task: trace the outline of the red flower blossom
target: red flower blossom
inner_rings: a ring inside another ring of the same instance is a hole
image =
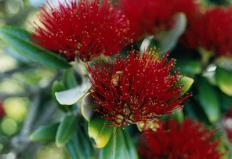
[[[227,136],[232,143],[232,109],[230,109],[229,112],[228,112],[223,120],[223,124],[227,134]]]
[[[231,38],[232,30],[232,7],[228,8],[222,8],[216,7],[218,8],[212,8],[207,11],[203,14],[191,22],[191,24],[183,38],[182,42],[188,47],[193,48],[202,47],[213,52],[218,55],[232,55],[232,36]]]
[[[5,112],[2,102],[0,100],[0,119],[4,117],[5,116]]]
[[[41,11],[41,15],[40,20],[43,25],[37,27],[33,36],[36,40],[39,45],[48,49],[59,53],[65,56],[69,60],[74,60],[76,56],[84,61],[90,60],[102,54],[109,56],[114,54],[121,50],[125,46],[132,40],[129,37],[129,21],[121,11],[113,7],[111,3],[106,0],[103,0],[102,4],[98,4],[98,0],[89,1],[81,0],[78,2],[75,0],[69,0],[69,3],[61,4],[61,2],[57,8],[51,5],[47,8],[43,7]]]
[[[91,75],[92,89],[91,94],[97,106],[97,110],[107,120],[113,121],[114,125],[122,126],[130,123],[134,123],[142,121],[152,120],[159,115],[167,114],[182,107],[181,103],[186,97],[182,97],[181,91],[181,87],[178,82],[178,73],[172,71],[175,62],[172,58],[169,62],[166,56],[159,58],[155,51],[149,52],[148,51],[141,55],[132,51],[127,58],[119,58],[112,64],[103,64],[100,66],[96,65],[93,68],[89,67],[88,69]]]
[[[143,159],[219,159],[223,155],[217,151],[219,144],[218,140],[213,140],[214,135],[214,131],[211,131],[203,127],[203,125],[199,123],[191,121],[190,119],[186,119],[183,123],[179,123],[173,120],[169,120],[166,124],[164,124],[156,131],[151,131],[145,132],[143,136],[144,136],[145,140],[143,144],[139,146],[139,152],[142,158]]]
[[[133,31],[138,39],[141,36],[145,33],[152,34],[164,29],[169,29],[173,24],[173,17],[176,13],[180,12],[184,12],[186,14],[187,18],[191,18],[193,15],[194,17],[197,12],[198,14],[198,5],[196,1],[197,0],[120,0],[120,5],[122,9],[131,22],[131,27],[132,33]]]

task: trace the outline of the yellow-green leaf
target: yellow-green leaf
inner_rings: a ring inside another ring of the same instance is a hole
[[[107,121],[103,119],[99,118],[95,117],[97,118],[93,118],[88,124],[88,131],[89,137],[93,138],[95,142],[97,148],[101,148],[105,146],[109,141],[111,137],[112,133],[114,129],[114,127],[110,126],[110,122]]]

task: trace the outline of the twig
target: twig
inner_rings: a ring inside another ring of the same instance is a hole
[[[31,108],[28,114],[28,116],[25,122],[19,135],[18,135],[12,139],[12,145],[16,153],[22,152],[27,146],[29,142],[28,139],[28,137],[30,133],[33,123],[36,117],[36,114],[38,110],[40,103],[40,95],[39,95],[35,97],[31,105]]]
[[[34,67],[19,67],[21,68],[17,68],[1,73],[0,74],[0,80],[2,80],[8,78],[9,78],[16,73],[22,73],[33,70],[34,69],[36,68]]]
[[[5,99],[11,97],[32,97],[45,91],[47,91],[47,89],[49,89],[55,80],[59,77],[60,73],[58,71],[55,76],[49,81],[48,82],[45,86],[41,86],[36,88],[32,88],[26,89],[26,90],[22,92],[12,93],[1,93],[0,91],[0,99]]]
[[[35,129],[36,128],[41,125],[43,125],[43,124],[48,122],[50,119],[51,121],[51,119],[57,110],[57,105],[55,105],[53,101],[50,101],[44,105],[48,106],[47,107],[47,108],[43,113],[43,115],[40,115],[39,118],[34,125]]]

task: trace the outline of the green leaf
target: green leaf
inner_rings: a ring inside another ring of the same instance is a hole
[[[49,51],[36,45],[29,41],[30,38],[29,33],[20,29],[12,27],[1,27],[0,30],[0,39],[15,50],[17,51],[17,53],[24,57],[25,57],[29,60],[37,63],[43,65],[56,69],[67,68],[71,67],[71,65],[63,58],[55,53]]]
[[[230,96],[232,96],[232,71],[227,70],[219,67],[217,67],[215,76],[216,80],[216,83],[221,90],[221,91]]]
[[[170,31],[162,32],[158,35],[159,43],[160,47],[160,51],[163,53],[164,53],[174,48],[180,37],[184,32],[186,28],[187,23],[187,19],[184,13],[179,13],[174,17],[175,19],[175,25]]]
[[[23,29],[15,27],[9,26],[5,26],[0,28],[1,32],[4,32],[6,34],[11,34],[26,41],[30,41],[31,36],[30,33]]]
[[[65,112],[67,112],[71,110],[72,110],[72,106],[66,105],[62,105],[58,103],[56,99],[55,92],[60,91],[61,91],[65,90],[65,86],[64,86],[63,82],[59,81],[55,81],[52,86],[52,95],[56,102],[59,109]]]
[[[104,148],[100,150],[99,155],[99,159],[138,159],[138,156],[133,143],[132,144],[132,140],[125,130],[118,128],[119,129],[115,129],[110,141],[109,142]]]
[[[61,91],[65,90],[65,86],[64,85],[61,81],[55,81],[52,86],[52,90],[51,88],[52,92],[52,95],[55,99],[55,92]]]
[[[184,115],[183,110],[175,110],[177,111],[173,112],[172,117],[173,115],[173,118],[180,122],[182,122],[184,119]]]
[[[197,85],[198,91],[198,95],[197,97],[204,111],[207,116],[209,121],[212,122],[216,122],[220,117],[220,108],[219,97],[218,97],[216,89],[211,85],[210,84],[205,78],[200,78],[200,80],[198,82],[198,87]]]
[[[55,124],[51,124],[43,126],[42,126],[33,132],[30,136],[30,140],[33,141],[55,141],[55,138],[56,134],[59,124],[60,123],[53,123]]]
[[[183,94],[187,92],[191,87],[194,82],[194,79],[191,78],[186,76],[181,76],[180,79],[180,84],[182,87],[181,86],[181,91]]]
[[[78,84],[75,77],[75,73],[73,69],[68,69],[66,70],[65,70],[63,79],[65,87],[68,89],[70,89],[76,87]]]
[[[182,74],[193,76],[194,75],[201,73],[202,69],[201,62],[199,60],[195,60],[188,58],[180,58],[182,59],[177,59],[177,63],[176,67],[179,69]]]
[[[95,146],[98,148],[101,148],[105,146],[109,141],[111,136],[114,129],[114,127],[110,126],[110,122],[102,119],[100,118],[94,117],[88,124],[88,131],[89,137],[93,138],[95,142]]]
[[[66,114],[68,115],[65,115],[60,124],[58,128],[58,130],[56,136],[56,145],[58,146],[62,146],[69,142],[70,139],[76,130],[77,124],[77,117],[75,115],[71,114]]]
[[[82,121],[80,120],[78,125],[77,128],[78,131],[73,135],[71,139],[66,145],[66,147],[72,159],[95,159],[93,158],[94,154],[94,149],[90,140],[87,133],[86,132],[83,126],[82,128],[80,123],[84,121]]]

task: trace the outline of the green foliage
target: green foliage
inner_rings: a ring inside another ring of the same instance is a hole
[[[16,50],[18,54],[29,60],[52,68],[59,69],[65,69],[71,67],[69,63],[63,58],[58,55],[53,53],[30,42],[30,34],[24,30],[12,27],[1,27],[0,30],[0,39],[6,43],[8,45]]]
[[[99,159],[134,159],[138,159],[137,153],[129,135],[128,136],[127,131],[119,128],[113,131],[113,134],[110,140],[106,146],[102,149],[100,151],[99,155]]]
[[[205,78],[201,78],[198,82],[197,86],[198,92],[197,98],[199,101],[204,111],[207,116],[209,121],[211,122],[215,122],[219,120],[220,116],[220,103],[218,95],[216,90]]]
[[[199,60],[195,60],[190,58],[179,58],[181,59],[177,59],[177,66],[176,66],[180,71],[180,72],[184,74],[192,77],[193,76],[201,73],[202,69],[201,62]]]
[[[38,141],[50,141],[54,142],[55,141],[55,137],[57,132],[58,126],[59,128],[59,123],[53,123],[55,124],[50,124],[43,126],[40,127],[33,132],[30,136],[30,140],[35,142]]]
[[[56,135],[56,145],[59,146],[63,146],[68,143],[73,135],[76,131],[77,125],[77,117],[75,115],[71,114],[66,114],[68,115],[65,115],[61,121],[61,122],[58,128]]]

